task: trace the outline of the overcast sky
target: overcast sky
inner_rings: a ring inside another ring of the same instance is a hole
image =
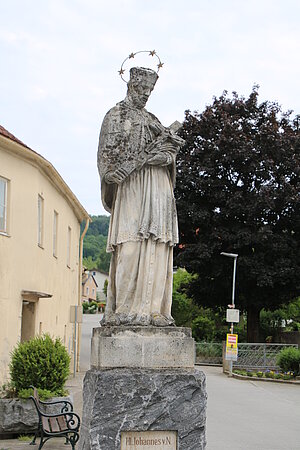
[[[255,83],[260,84],[260,100],[277,100],[285,108],[300,113],[299,81],[300,77],[300,4],[299,0],[99,0],[0,0],[0,124],[52,163],[90,214],[103,214],[96,160],[99,131],[105,113],[126,95],[126,84],[119,78],[118,71],[123,60],[132,52],[155,49],[164,63],[159,79],[146,108],[155,114],[165,126],[177,120],[183,121],[185,109],[200,111],[225,89],[247,96]],[[147,57],[151,68],[155,58]],[[137,60],[135,65],[145,65],[145,61]]]

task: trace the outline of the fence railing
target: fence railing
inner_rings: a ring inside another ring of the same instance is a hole
[[[285,348],[290,347],[294,347],[298,348],[298,344],[280,344],[250,343],[239,343],[238,346],[238,358],[236,362],[233,362],[234,367],[244,368],[269,369],[280,369],[276,362],[278,354]]]
[[[233,366],[238,368],[261,369],[277,369],[279,368],[276,362],[278,354],[285,348],[290,347],[298,348],[298,344],[283,344],[251,343],[238,343],[238,360],[233,362]],[[196,364],[211,365],[223,365],[223,355],[225,348],[225,343],[214,343],[196,342]]]

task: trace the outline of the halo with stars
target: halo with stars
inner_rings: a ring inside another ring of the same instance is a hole
[[[142,51],[132,52],[122,63],[120,70],[118,72],[124,82],[128,82],[123,76],[126,71],[126,70],[124,67],[125,63],[130,59],[132,59],[136,57],[136,55],[143,53],[148,53],[148,56],[155,57],[157,60],[158,64],[156,64],[157,69],[156,72],[157,74],[162,67],[163,67],[164,63],[161,62],[160,58],[156,52],[155,50],[144,50]]]

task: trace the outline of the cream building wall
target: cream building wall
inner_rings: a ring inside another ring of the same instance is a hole
[[[81,269],[79,245],[80,241],[80,224],[84,219],[89,221],[89,216],[65,183],[50,163],[35,152],[8,138],[0,135],[0,178],[7,180],[7,230],[0,233],[0,314],[1,318],[0,329],[0,383],[7,379],[11,351],[18,342],[45,332],[61,338],[72,357],[75,344],[73,343],[74,324],[70,323],[70,306],[80,304]],[[38,195],[42,198],[43,207],[42,244],[38,245]],[[56,237],[56,248],[54,252],[54,233]],[[56,227],[54,220],[56,214]]]
[[[104,300],[105,302],[106,298],[104,292],[103,293],[104,284],[107,279],[108,282],[108,274],[95,269],[96,270],[91,270],[91,272],[93,275],[96,281],[98,286],[97,288],[97,292],[99,300],[99,301]]]

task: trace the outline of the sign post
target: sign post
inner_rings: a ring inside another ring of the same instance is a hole
[[[234,310],[235,308],[235,289],[236,271],[236,267],[238,254],[228,253],[222,252],[221,255],[233,258],[234,262],[233,267],[233,272],[232,293],[232,304],[228,305],[230,309]],[[229,358],[225,358],[230,360],[229,368],[229,375],[231,378],[232,374],[233,365],[232,361],[237,360],[237,335],[233,335],[234,327],[233,323],[236,322],[234,321],[232,316],[231,321],[231,329],[230,327],[231,336],[236,336],[236,355],[234,356],[236,359]],[[227,340],[226,342],[226,356],[227,354]],[[228,333],[226,337],[230,336]],[[235,347],[231,347],[232,350]]]

